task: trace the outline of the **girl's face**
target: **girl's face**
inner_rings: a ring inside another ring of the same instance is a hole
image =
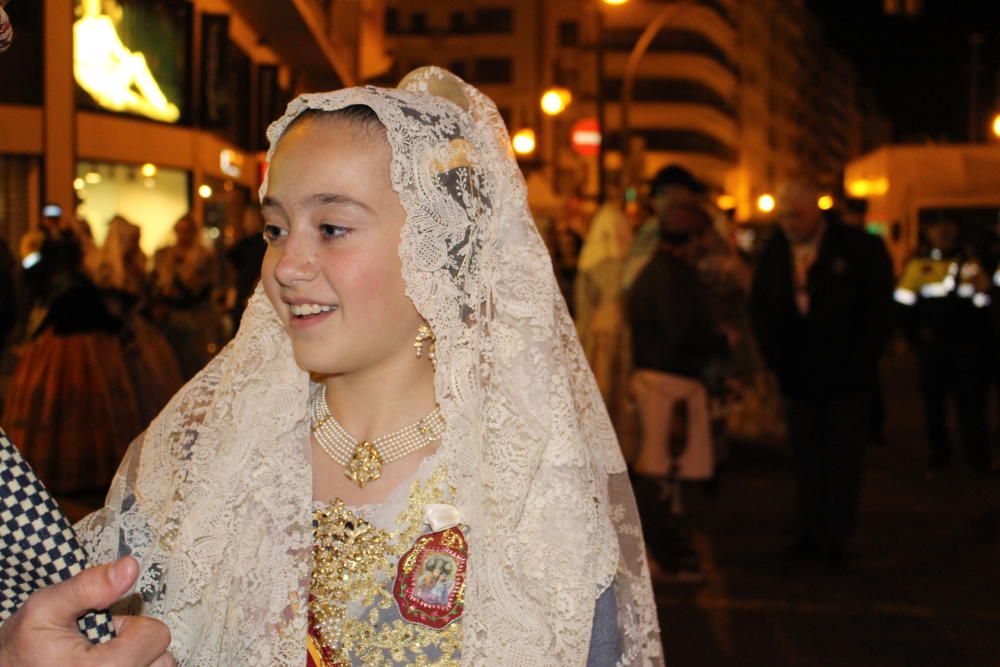
[[[269,167],[267,194],[262,203],[264,234],[269,246],[262,267],[262,280],[266,293],[290,335],[297,363],[305,371],[324,375],[345,374],[393,364],[413,355],[413,341],[422,320],[405,294],[398,249],[405,213],[389,181],[390,152],[384,133],[356,123],[323,116],[304,119],[289,128],[278,144]]]

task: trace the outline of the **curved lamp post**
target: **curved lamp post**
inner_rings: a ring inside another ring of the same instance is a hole
[[[678,16],[686,10],[697,4],[696,0],[679,0],[675,4],[671,4],[663,9],[646,28],[637,41],[628,59],[623,81],[621,105],[621,129],[622,143],[621,147],[624,165],[623,172],[624,180],[622,187],[626,189],[631,186],[632,178],[631,170],[630,123],[630,106],[632,101],[634,82],[639,64],[652,42],[662,29]]]

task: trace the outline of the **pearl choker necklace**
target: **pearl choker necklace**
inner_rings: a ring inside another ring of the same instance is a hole
[[[323,451],[344,468],[344,474],[361,488],[380,477],[383,464],[395,461],[439,439],[444,431],[444,421],[439,408],[435,408],[431,413],[422,419],[393,433],[368,441],[358,441],[339,424],[328,409],[326,385],[322,385],[310,401],[310,413],[312,424],[312,432]]]

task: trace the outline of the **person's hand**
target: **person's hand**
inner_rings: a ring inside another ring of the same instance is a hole
[[[160,621],[144,617],[117,617],[113,619],[118,637],[104,644],[92,645],[79,630],[76,619],[90,610],[107,608],[125,594],[135,581],[139,573],[138,563],[130,556],[110,564],[88,569],[65,581],[38,591],[31,595],[18,611],[0,626],[0,667],[49,667],[53,665],[71,665],[78,667],[175,667],[175,662],[167,651],[171,640],[168,628]]]

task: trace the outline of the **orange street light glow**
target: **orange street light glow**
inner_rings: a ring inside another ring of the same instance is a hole
[[[522,129],[516,133],[512,139],[512,145],[515,152],[519,155],[527,155],[534,152],[536,145],[535,132],[530,129]]]
[[[992,124],[992,131],[996,137],[1000,138],[1000,112],[994,118]]]
[[[819,209],[826,211],[832,209],[834,205],[834,200],[832,196],[828,195],[823,195],[818,198],[817,203]]]
[[[736,199],[733,195],[723,194],[717,197],[716,202],[717,207],[722,210],[730,210],[736,208]]]
[[[760,211],[766,213],[772,212],[775,208],[775,200],[772,194],[764,194],[759,197],[757,201],[757,206]]]
[[[564,111],[572,101],[572,96],[569,90],[560,87],[548,89],[543,95],[540,102],[541,108],[547,115],[558,115]]]

